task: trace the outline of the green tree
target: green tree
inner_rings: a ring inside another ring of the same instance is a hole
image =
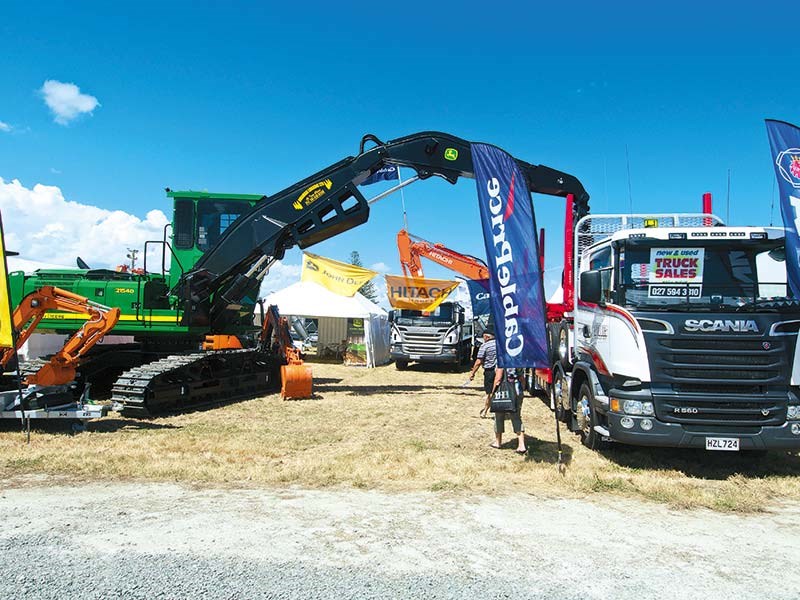
[[[370,280],[360,287],[358,291],[372,302],[377,304],[378,298],[378,293],[372,281]],[[363,267],[363,264],[360,258],[359,252],[355,250],[351,252],[350,260],[350,264],[361,267]]]

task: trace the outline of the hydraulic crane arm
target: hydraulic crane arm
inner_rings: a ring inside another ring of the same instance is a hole
[[[488,267],[484,261],[476,257],[465,255],[450,249],[442,244],[430,242],[412,235],[404,229],[397,233],[397,243],[400,256],[401,267],[406,275],[417,277],[424,277],[421,258],[426,258],[444,267],[459,273],[468,279],[477,280],[488,279],[489,275]]]
[[[306,248],[363,223],[369,218],[369,203],[357,186],[382,166],[395,165],[412,169],[417,175],[399,186],[436,176],[455,184],[460,177],[474,178],[474,170],[470,142],[445,133],[421,132],[384,143],[372,135],[363,136],[358,155],[346,158],[265,199],[227,228],[217,243],[182,277],[177,290],[185,303],[184,324],[208,326],[215,332],[221,332],[238,318],[241,300],[257,292],[260,282],[273,262],[282,258],[286,250],[294,246]],[[563,197],[574,196],[579,215],[587,214],[589,196],[578,179],[563,172],[517,160],[517,164],[526,178],[530,191]],[[370,142],[375,145],[367,150],[365,146]]]
[[[93,302],[84,297],[53,286],[45,286],[40,289],[27,295],[15,310],[12,316],[13,327],[17,333],[16,348],[19,349],[31,336],[47,311],[60,311],[89,315],[87,321],[39,371],[27,377],[25,383],[45,386],[66,384],[73,380],[81,358],[117,324],[120,314],[120,309],[107,307]],[[14,354],[14,348],[1,348],[0,353],[0,366],[5,368]]]

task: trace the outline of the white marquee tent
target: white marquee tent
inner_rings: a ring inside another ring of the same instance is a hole
[[[347,319],[363,319],[367,357],[367,366],[372,367],[389,362],[390,327],[387,312],[358,292],[352,297],[346,297],[334,293],[316,283],[302,281],[267,296],[265,300],[267,305],[277,305],[281,316],[293,316],[318,319],[318,346],[322,347],[329,344],[338,344],[347,339]]]

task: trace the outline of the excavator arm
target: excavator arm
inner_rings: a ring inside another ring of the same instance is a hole
[[[312,375],[310,367],[304,364],[301,354],[293,345],[288,321],[285,317],[281,317],[276,306],[272,305],[267,308],[263,320],[259,340],[262,350],[270,350],[281,358],[281,395],[284,399],[301,398],[307,398],[311,396],[312,386]]]
[[[476,257],[462,254],[448,248],[444,244],[430,242],[412,235],[404,229],[397,233],[397,244],[400,256],[401,267],[406,275],[414,277],[424,277],[421,258],[426,258],[444,267],[454,271],[471,280],[479,280],[488,279],[489,275],[488,267],[484,261]]]
[[[18,350],[31,336],[47,311],[60,311],[88,315],[87,321],[40,370],[26,378],[25,383],[29,385],[49,386],[67,384],[75,378],[76,370],[82,357],[115,326],[119,319],[120,309],[107,307],[93,302],[84,297],[53,286],[45,286],[27,295],[16,308],[12,316],[13,327],[17,333],[16,346]],[[0,353],[0,365],[5,369],[15,352],[14,348],[1,348]]]
[[[445,133],[423,132],[384,142],[369,134],[362,139],[358,155],[345,158],[265,199],[227,228],[217,243],[181,278],[176,291],[184,302],[184,324],[209,327],[212,332],[222,332],[239,318],[242,300],[257,293],[261,281],[274,261],[281,259],[290,247],[306,248],[361,224],[368,220],[370,204],[389,192],[368,201],[357,187],[368,177],[383,166],[394,165],[412,169],[417,175],[392,189],[435,176],[454,184],[462,177],[475,178],[470,142]],[[516,160],[532,192],[575,198],[576,217],[588,213],[588,194],[578,179],[561,171]],[[366,150],[367,143],[375,144]]]

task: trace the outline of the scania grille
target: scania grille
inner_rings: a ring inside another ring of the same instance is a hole
[[[670,385],[675,392],[747,395],[765,392],[768,385],[780,385],[788,371],[784,341],[778,338],[766,339],[760,337],[738,338],[709,336],[697,337],[659,337],[649,345],[652,351],[651,366],[654,382]]]
[[[439,354],[441,350],[442,339],[447,329],[419,332],[414,330],[413,332],[401,327],[400,329],[402,336],[402,352],[409,354]]]
[[[786,415],[785,405],[781,400],[769,399],[764,400],[753,398],[724,400],[705,397],[692,398],[684,396],[680,398],[662,397],[654,397],[657,418],[662,421],[686,424],[719,423],[748,426],[779,425],[783,423]]]

